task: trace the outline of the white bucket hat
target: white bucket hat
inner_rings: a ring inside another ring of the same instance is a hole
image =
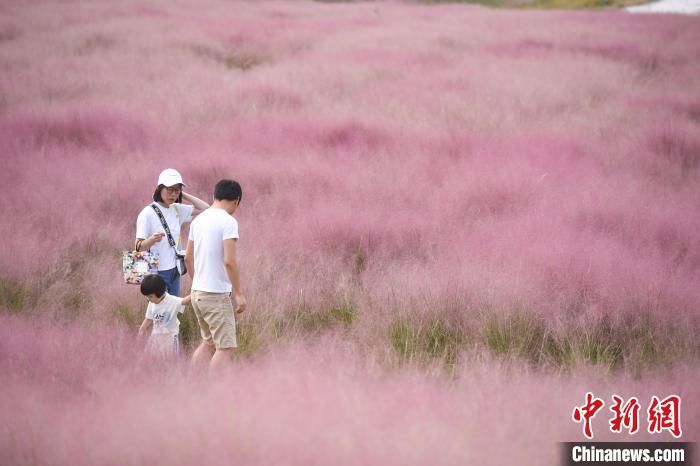
[[[182,179],[182,177],[178,171],[171,168],[169,168],[162,171],[159,176],[158,181],[158,185],[162,185],[168,187],[175,186],[173,185],[180,184],[186,186]]]

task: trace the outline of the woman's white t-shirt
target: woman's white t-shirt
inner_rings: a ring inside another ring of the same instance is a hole
[[[192,218],[192,214],[194,206],[185,204],[175,203],[166,208],[159,204],[156,204],[163,214],[177,247],[184,250],[184,245],[177,245],[181,230],[181,224],[189,222]],[[159,217],[151,206],[153,204],[148,204],[139,214],[137,219],[136,238],[148,239],[152,235],[158,231],[165,231]],[[150,252],[158,254],[159,260],[158,270],[169,270],[176,267],[176,258],[174,249],[170,245],[166,234],[160,241],[151,246]]]

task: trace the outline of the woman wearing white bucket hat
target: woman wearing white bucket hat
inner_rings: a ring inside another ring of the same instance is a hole
[[[137,218],[135,249],[139,251],[150,250],[159,256],[159,267],[158,274],[166,281],[168,293],[174,296],[179,296],[180,282],[180,272],[178,268],[178,253],[183,247],[180,240],[180,233],[182,224],[189,222],[198,214],[209,207],[207,203],[196,197],[184,191],[185,184],[179,172],[171,167],[160,173],[157,186],[153,196],[153,202],[142,209]],[[168,229],[172,240],[173,245],[167,235]],[[191,204],[182,204],[183,199]]]

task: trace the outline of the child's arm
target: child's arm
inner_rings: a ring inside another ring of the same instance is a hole
[[[182,305],[185,306],[191,304],[191,295],[186,295],[182,300]]]
[[[150,330],[153,324],[153,320],[151,319],[145,318],[140,327],[138,331],[138,336],[142,336],[143,335]]]

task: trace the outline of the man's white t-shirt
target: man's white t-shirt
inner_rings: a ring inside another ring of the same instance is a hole
[[[194,206],[185,204],[176,203],[167,208],[159,204],[156,204],[163,214],[177,247],[177,243],[180,236],[181,228],[181,224],[191,221]],[[139,214],[137,220],[136,238],[140,238],[147,239],[157,231],[165,231],[161,222],[154,209],[148,204]],[[159,258],[159,270],[169,270],[176,267],[176,258],[174,249],[170,245],[166,234],[160,241],[156,243],[149,249],[153,253],[157,253]],[[178,248],[185,248],[181,244]]]
[[[224,266],[224,254],[223,241],[229,239],[235,239],[239,238],[237,221],[223,209],[212,207],[201,213],[191,224],[189,234],[189,240],[193,242],[194,250],[194,274],[192,284],[192,290],[216,293],[229,293],[233,290]]]
[[[179,334],[179,327],[180,323],[176,314],[184,312],[185,307],[182,303],[183,299],[166,293],[162,300],[158,303],[149,302],[146,311],[146,318],[153,320],[152,335],[160,335],[164,334],[173,336]]]

